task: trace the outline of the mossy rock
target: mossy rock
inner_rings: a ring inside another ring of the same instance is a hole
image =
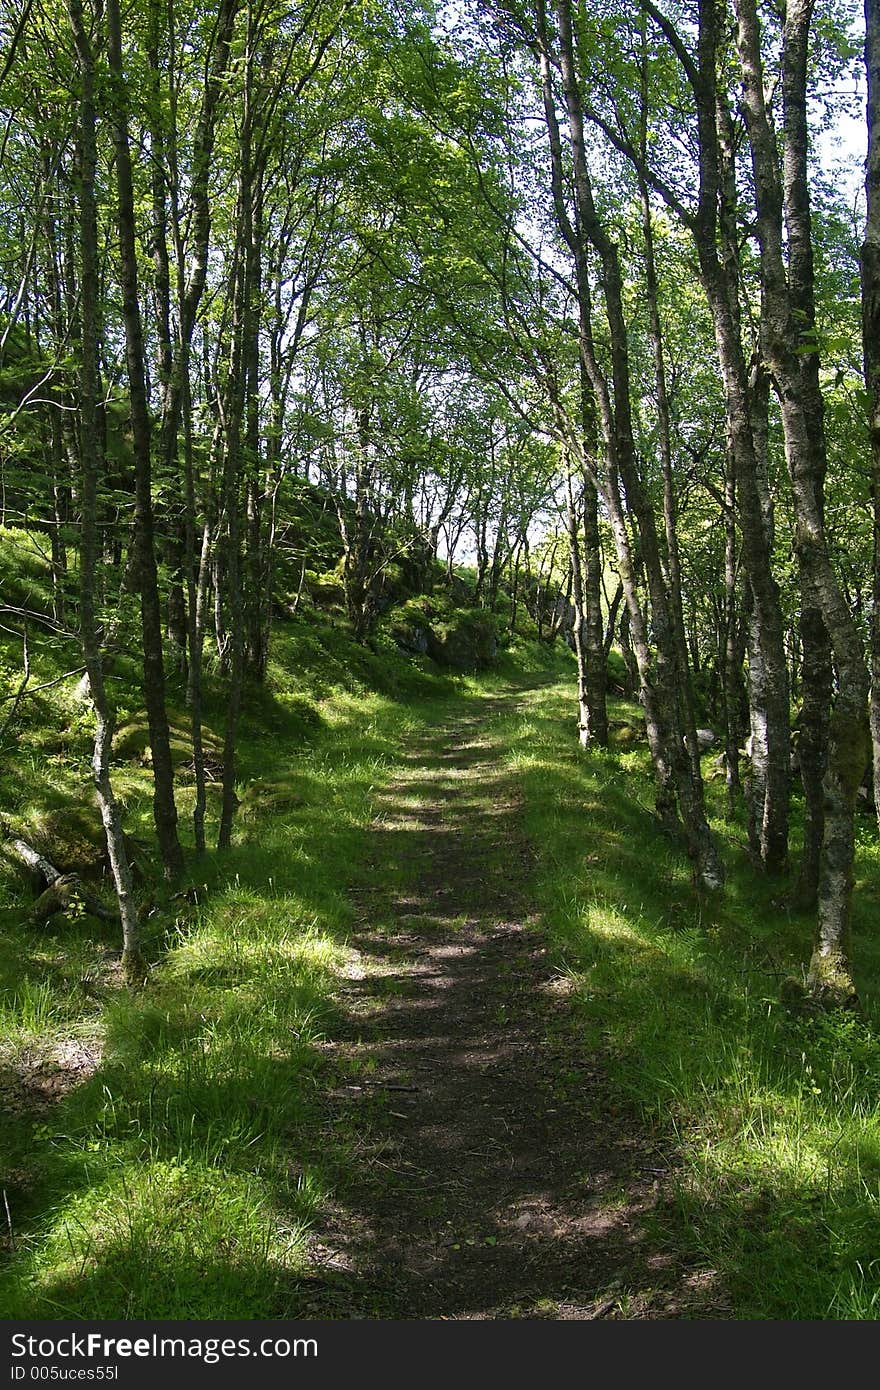
[[[459,614],[450,622],[428,632],[428,652],[435,661],[454,670],[466,672],[486,669],[494,665],[498,652],[498,641],[496,623],[493,615],[479,610],[469,610]]]
[[[151,763],[151,754],[149,728],[145,716],[140,716],[121,725],[114,735],[113,750],[116,757],[129,761],[137,761],[145,765]],[[191,733],[186,715],[169,715],[169,737],[172,765],[176,769],[190,762],[193,757]],[[203,747],[207,753],[219,756],[222,750],[222,739],[204,724],[202,730]]]
[[[306,793],[306,779],[299,775],[293,775],[287,778],[274,780],[266,779],[255,779],[248,784],[241,801],[241,809],[245,818],[268,811],[279,813],[305,805],[309,799]]]
[[[335,609],[345,606],[345,590],[341,572],[341,565],[335,569],[321,574],[309,574],[308,579],[308,590],[310,598],[316,607],[323,609]]]
[[[609,728],[609,745],[614,748],[623,749],[629,749],[645,743],[647,739],[646,731],[643,724],[622,720],[610,721]]]
[[[410,597],[403,602],[396,604],[383,620],[383,625],[396,642],[396,632],[412,632],[417,629],[427,630],[431,628],[438,632],[445,626],[454,625],[460,613],[444,591],[436,591],[430,594],[422,594]]]
[[[314,702],[304,695],[295,693],[282,693],[277,698],[277,702],[294,723],[304,730],[311,732],[316,732],[325,726],[326,721]]]
[[[92,802],[74,802],[33,815],[20,829],[21,837],[44,857],[63,875],[91,879],[102,877],[109,871],[105,831],[97,805]],[[142,877],[144,846],[126,834],[125,845],[131,865]]]
[[[428,653],[430,644],[429,630],[426,625],[415,623],[397,623],[391,629],[391,635],[399,649],[409,654],[418,655],[424,655]]]
[[[53,809],[34,817],[24,830],[23,838],[63,874],[90,877],[100,876],[104,871],[107,856],[105,832],[97,805],[79,802]]]
[[[96,802],[76,801],[37,812],[9,827],[63,875],[84,878],[100,878],[111,872],[107,853],[107,839]],[[125,851],[133,871],[140,878],[146,878],[146,843],[130,835],[124,835]]]
[[[616,649],[612,648],[607,655],[606,672],[608,682],[611,687],[627,692],[631,692],[631,676],[621,653]]]

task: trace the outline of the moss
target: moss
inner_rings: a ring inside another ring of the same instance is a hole
[[[257,778],[249,783],[242,798],[241,814],[250,820],[256,812],[263,813],[267,810],[278,812],[298,807],[304,805],[309,801],[307,780],[301,776],[293,775],[286,778],[274,780]]]
[[[288,720],[292,725],[310,733],[315,733],[324,727],[326,721],[314,702],[304,695],[292,693],[282,693],[277,698]]]
[[[63,874],[94,876],[102,874],[106,859],[106,838],[98,809],[93,800],[83,801],[33,814],[21,827],[22,837],[47,859]]]
[[[629,720],[611,720],[609,724],[609,746],[620,749],[631,749],[641,744],[645,744],[647,740],[646,732],[644,726]]]
[[[836,709],[832,715],[830,735],[832,764],[840,769],[845,789],[849,795],[854,796],[871,761],[871,747],[869,725],[866,710],[863,718],[852,718]]]
[[[313,603],[321,609],[343,608],[345,603],[345,592],[341,573],[338,568],[322,573],[311,573],[307,577],[309,595]]]
[[[150,763],[150,737],[145,715],[140,715],[122,724],[116,731],[113,744],[114,755],[119,759]],[[192,760],[193,754],[191,733],[187,716],[178,712],[169,712],[169,727],[172,764],[176,769]],[[202,731],[203,746],[206,752],[219,755],[222,745],[221,737],[209,727],[203,724]]]
[[[808,973],[807,984],[810,999],[816,1005],[824,1009],[852,1009],[858,1007],[858,998],[845,952],[839,949],[816,949],[813,953]]]

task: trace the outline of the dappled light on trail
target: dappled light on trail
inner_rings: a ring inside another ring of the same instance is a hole
[[[715,1277],[656,1247],[643,1219],[658,1200],[654,1157],[632,1114],[612,1100],[597,1060],[572,1031],[565,981],[542,933],[528,887],[535,857],[523,831],[517,785],[491,729],[500,703],[486,699],[411,745],[401,772],[379,797],[370,843],[371,880],[357,895],[358,925],[351,940],[359,959],[343,990],[347,1027],[324,1047],[338,1075],[333,1104],[363,1128],[377,1157],[357,1171],[318,1220],[312,1242],[314,1290],[305,1307],[311,1315],[476,1318],[515,1317],[680,1316],[705,1305]]]

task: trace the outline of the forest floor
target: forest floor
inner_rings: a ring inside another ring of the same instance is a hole
[[[241,799],[232,849],[191,860],[191,890],[156,899],[141,889],[150,979],[141,991],[120,982],[118,927],[83,914],[33,927],[31,889],[8,866],[0,881],[0,1316],[26,1318],[876,1319],[880,1313],[880,937],[880,858],[874,821],[860,821],[853,935],[863,1014],[829,1017],[791,1010],[780,990],[808,957],[813,921],[793,904],[799,825],[796,801],[791,878],[764,884],[747,860],[744,819],[725,821],[723,788],[705,757],[710,815],[729,872],[726,893],[709,899],[694,892],[688,859],[659,826],[638,709],[613,700],[610,747],[584,754],[573,734],[571,664],[525,644],[493,672],[452,681],[351,642],[345,632],[317,619],[278,633],[270,682],[251,693],[241,750]],[[87,730],[74,706],[37,712],[16,761],[0,771],[0,795],[14,826],[58,840],[66,815],[88,816]],[[150,771],[123,729],[114,770],[130,834],[150,844]],[[195,791],[181,774],[178,797],[185,826]]]
[[[698,1268],[646,1227],[646,1218],[665,1200],[670,1161],[619,1098],[570,1014],[571,978],[560,970],[540,925],[529,884],[535,861],[524,827],[517,782],[492,735],[492,715],[510,711],[510,697],[484,701],[412,741],[403,770],[382,792],[367,847],[369,879],[357,893],[357,924],[348,942],[355,953],[338,1003],[344,1023],[325,1044],[326,1058],[342,1083],[329,1091],[328,1131],[344,1110],[348,1132],[361,1133],[364,1155],[318,1217],[308,1245],[314,1291],[303,1298],[302,1316],[377,1318],[672,1318],[722,1315],[714,1271]]]

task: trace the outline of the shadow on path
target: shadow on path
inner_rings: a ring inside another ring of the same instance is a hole
[[[310,1243],[311,1267],[299,1316],[348,1318],[699,1317],[713,1296],[712,1274],[682,1266],[679,1254],[656,1248],[645,1228],[645,1215],[661,1199],[664,1164],[626,1107],[615,1104],[597,1059],[584,1051],[567,995],[568,979],[555,971],[527,897],[532,858],[520,824],[514,776],[503,768],[485,727],[498,703],[486,701],[480,717],[455,721],[410,750],[406,771],[384,793],[373,830],[372,885],[359,894],[359,929],[351,943],[358,953],[340,1003],[348,1010],[348,1028],[325,1046],[338,1081],[329,1097],[332,1114],[364,1135],[364,1158],[354,1179],[347,1175]]]

